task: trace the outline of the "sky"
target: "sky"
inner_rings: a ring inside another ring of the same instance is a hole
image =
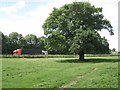
[[[103,14],[107,20],[108,19],[110,21],[112,26],[113,26],[114,34],[113,36],[110,36],[108,31],[107,30],[103,30],[100,32],[99,32],[102,37],[105,36],[109,43],[110,50],[111,49],[116,48],[116,51],[118,51],[118,4],[119,0],[0,0],[0,30],[4,35],[8,35],[12,32],[18,32],[18,33],[23,35],[24,36],[28,34],[33,34],[39,37],[44,35],[44,30],[43,32],[42,26],[44,22],[52,11],[54,7],[59,8],[65,4],[74,3],[72,2],[78,1],[76,2],[82,1],[82,2],[86,1],[90,1],[88,2],[92,4],[90,5],[95,5],[95,7],[102,7],[103,9]]]

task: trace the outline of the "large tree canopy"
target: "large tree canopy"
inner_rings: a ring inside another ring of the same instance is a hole
[[[109,45],[106,39],[101,37],[97,31],[100,31],[106,29],[110,32],[110,35],[113,35],[113,31],[112,27],[110,23],[107,19],[105,19],[103,14],[102,13],[102,8],[97,8],[89,3],[87,2],[74,2],[71,4],[67,4],[59,8],[54,8],[52,12],[46,20],[44,24],[43,25],[44,33],[46,36],[46,48],[49,50],[59,50],[63,51],[65,50],[69,51],[73,53],[79,53],[83,52],[82,54],[84,54],[84,52],[98,52],[104,53],[108,52],[109,48]],[[104,49],[106,46],[108,50],[104,51]]]

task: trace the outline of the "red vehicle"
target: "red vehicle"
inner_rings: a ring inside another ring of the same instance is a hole
[[[21,55],[22,53],[22,49],[18,49],[13,51],[14,54],[12,55]]]

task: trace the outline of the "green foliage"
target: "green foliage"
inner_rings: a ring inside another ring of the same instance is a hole
[[[76,29],[75,31],[75,35],[71,46],[70,49],[70,51],[74,53],[75,51],[75,53],[79,53],[79,51],[84,50],[85,53],[97,53],[95,54],[102,53],[109,53],[109,45],[106,39],[104,38],[106,37],[102,38],[101,37],[97,31],[89,30],[91,29],[84,30],[80,29]]]
[[[23,38],[22,34],[18,34],[17,32],[13,32],[9,34],[9,40],[11,45],[20,47],[20,45],[21,47],[23,43],[21,42],[23,42]]]
[[[110,51],[115,52],[116,52],[116,49],[114,48]]]
[[[0,54],[2,54],[2,39],[3,35],[1,31],[0,32]]]
[[[29,34],[24,37],[23,38],[22,34],[18,34],[17,32],[13,32],[8,35],[10,36],[4,35],[1,31],[0,34],[1,38],[0,36],[1,41],[0,45],[2,49],[2,54],[12,54],[13,52],[13,50],[20,48],[33,49],[37,49],[44,50],[44,39],[46,38],[42,37],[38,37],[38,38],[34,35],[33,34]]]
[[[44,48],[45,44],[44,46],[45,37],[40,37],[38,38],[37,39],[36,48],[38,48],[42,50],[46,49]]]
[[[52,51],[64,51],[68,52],[70,51],[75,53],[77,53],[73,51],[77,51],[82,49],[86,52],[95,53],[108,53],[109,47],[107,40],[104,38],[103,40],[101,37],[98,33],[97,31],[101,31],[102,29],[106,29],[111,33],[109,34],[113,35],[113,32],[112,27],[110,23],[107,19],[105,19],[103,14],[102,13],[102,8],[97,8],[94,6],[87,2],[74,2],[71,4],[66,4],[58,9],[59,8],[54,8],[52,12],[43,25],[44,33],[46,35],[45,46],[46,44],[45,48]],[[102,41],[105,40],[106,44],[102,44]],[[103,52],[103,48],[106,47],[108,48]],[[91,36],[92,34],[92,38]],[[101,46],[102,45],[104,46]]]
[[[85,62],[78,62],[77,58],[4,58],[0,59],[1,61],[2,59],[2,87],[5,88],[58,88],[65,85],[71,83],[69,82],[77,81],[77,82],[69,87],[67,88],[92,88],[90,89],[97,88],[117,88],[118,86],[118,58],[117,56],[115,57],[86,57],[87,61]]]
[[[25,36],[25,39],[27,46],[25,47],[32,48],[36,47],[37,41],[37,37],[36,36],[32,34],[29,34]]]
[[[0,33],[0,41],[1,39],[0,43],[0,47],[3,54],[8,54],[9,53],[8,50],[12,49],[8,46],[10,46],[10,44],[8,36],[4,35],[1,31]],[[8,49],[8,47],[9,47],[9,48]]]

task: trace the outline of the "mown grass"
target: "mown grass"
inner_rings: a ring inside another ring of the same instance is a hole
[[[86,57],[86,61],[84,62],[79,62],[77,58],[2,58],[2,87],[5,88],[59,88],[71,82],[75,81],[76,83],[66,88],[117,88],[118,86],[118,57],[116,56],[111,56],[109,57]],[[82,77],[76,80],[77,76],[78,78],[79,76],[83,76]]]

